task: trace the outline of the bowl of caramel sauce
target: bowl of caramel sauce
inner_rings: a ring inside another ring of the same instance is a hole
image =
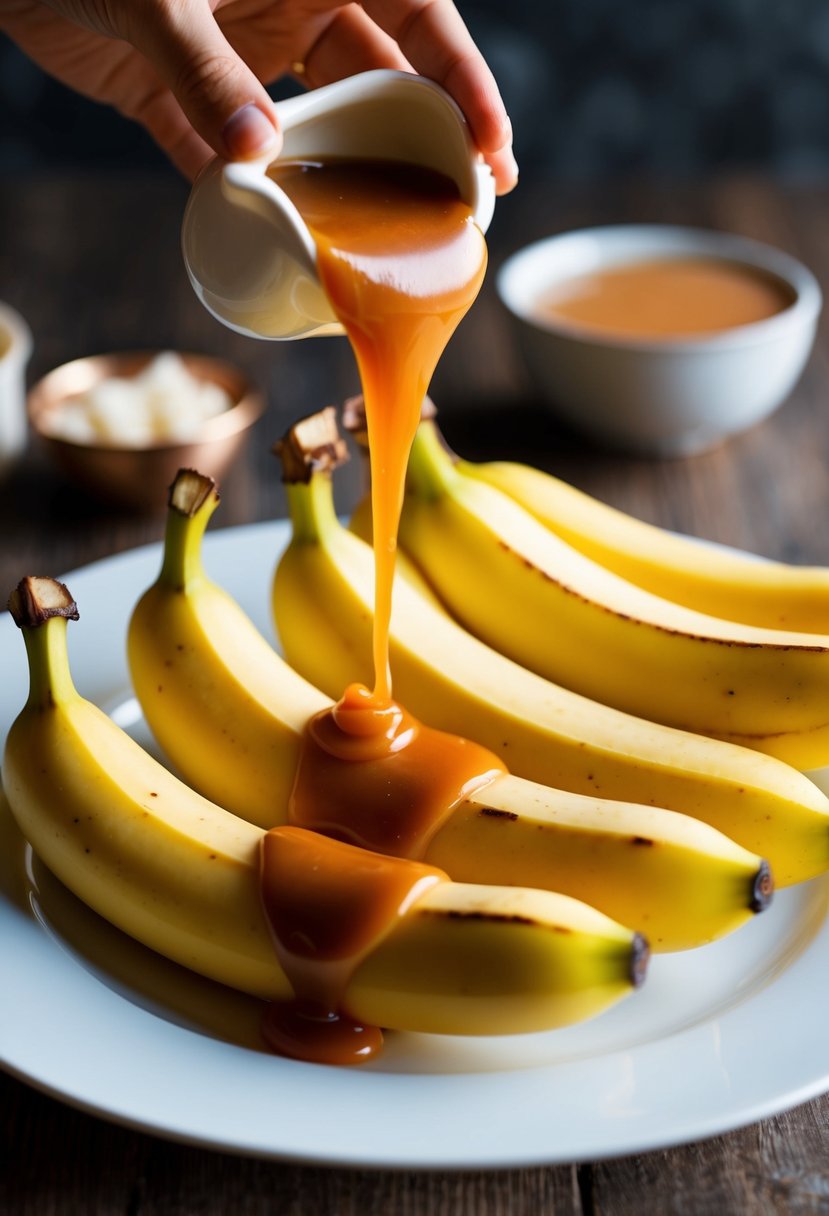
[[[739,236],[712,231],[659,225],[625,225],[589,229],[553,236],[521,249],[502,265],[497,282],[500,298],[514,318],[518,340],[542,399],[565,421],[600,442],[641,454],[670,457],[698,453],[761,421],[785,401],[800,376],[811,350],[823,298],[817,281],[805,266],[778,249]]]

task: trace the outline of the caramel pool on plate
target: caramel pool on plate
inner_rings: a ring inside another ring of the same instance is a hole
[[[549,319],[587,330],[638,339],[669,340],[711,334],[768,319],[789,307],[796,299],[794,291],[776,276],[744,264],[715,258],[694,257],[639,261],[567,280],[541,296],[535,308],[540,319]]]

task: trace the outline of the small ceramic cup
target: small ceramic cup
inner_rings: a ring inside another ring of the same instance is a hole
[[[658,225],[628,225],[580,230],[544,239],[519,251],[502,266],[497,281],[500,297],[514,319],[517,337],[538,390],[551,410],[576,428],[613,446],[644,455],[685,456],[706,450],[768,416],[786,399],[801,373],[811,350],[823,298],[817,281],[805,266],[780,250],[742,237],[713,231]],[[633,263],[692,257],[720,260],[775,276],[791,293],[792,303],[768,319],[711,333],[667,340],[631,338],[585,328],[545,315],[539,305],[552,289],[577,277]]]
[[[7,305],[0,303],[0,476],[10,469],[25,447],[27,442],[25,371],[32,349],[32,334],[27,324],[19,314]]]

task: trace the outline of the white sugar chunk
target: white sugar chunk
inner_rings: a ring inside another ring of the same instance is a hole
[[[50,434],[75,443],[86,444],[95,443],[97,436],[84,405],[70,400],[60,409],[52,412],[44,421],[44,429]]]
[[[76,442],[101,442],[122,446],[143,446],[156,442],[189,441],[198,436],[205,421],[229,409],[233,402],[225,391],[211,382],[201,382],[191,375],[182,359],[172,351],[157,356],[134,378],[110,378],[65,405],[50,424],[50,430]]]
[[[146,443],[152,436],[152,429],[146,413],[143,396],[140,387],[126,380],[111,379],[96,386],[86,397],[87,414],[98,436],[105,441],[133,445]]]
[[[204,419],[199,410],[197,400],[193,397],[178,396],[174,398],[160,397],[155,400],[152,415],[154,430],[159,439],[187,440],[197,435],[203,424]]]
[[[201,413],[204,418],[214,417],[228,410],[232,403],[229,394],[219,386],[210,382],[204,382],[200,387],[200,407]]]

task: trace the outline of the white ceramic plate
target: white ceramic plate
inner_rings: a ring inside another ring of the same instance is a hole
[[[472,1168],[513,1167],[593,1159],[673,1145],[726,1131],[783,1110],[829,1089],[829,1040],[824,1023],[829,996],[829,885],[824,879],[780,893],[771,910],[722,942],[682,955],[656,957],[645,988],[594,1021],[565,1030],[508,1039],[465,1039],[389,1034],[383,1058],[356,1071],[307,1065],[270,1056],[258,1046],[256,1003],[192,975],[131,942],[81,905],[30,856],[4,805],[0,808],[0,1060],[9,1071],[56,1097],[111,1119],[176,1139],[242,1153],[302,1161],[380,1167]],[[93,565],[66,578],[82,616],[70,629],[70,652],[77,685],[146,743],[148,736],[130,694],[124,651],[125,626],[133,604],[159,568],[159,548],[154,546]],[[268,634],[268,589],[273,564],[288,535],[285,523],[221,531],[206,539],[207,566]],[[0,737],[4,737],[27,692],[23,643],[7,614],[0,619]]]

